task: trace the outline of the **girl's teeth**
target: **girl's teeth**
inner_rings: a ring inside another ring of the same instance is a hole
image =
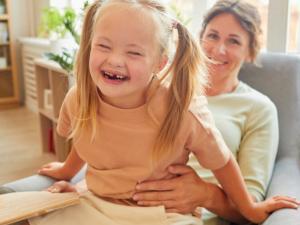
[[[104,75],[109,79],[113,79],[124,80],[127,78],[124,76],[120,75],[116,75],[108,72],[104,72]]]

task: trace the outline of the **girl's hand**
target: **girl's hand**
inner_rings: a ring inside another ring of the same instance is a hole
[[[52,193],[56,193],[71,192],[77,192],[77,189],[73,185],[68,182],[64,181],[60,181],[55,183],[46,190]]]
[[[269,198],[262,202],[258,202],[254,203],[254,207],[252,208],[255,210],[250,210],[250,213],[245,213],[249,216],[246,217],[252,222],[257,223],[257,224],[262,222],[267,219],[268,216],[273,212],[280,209],[287,208],[296,209],[300,206],[300,202],[293,198],[285,196],[276,196],[274,197]]]
[[[144,206],[153,206],[164,205],[167,212],[186,213],[193,213],[197,207],[206,205],[205,203],[210,197],[207,183],[200,178],[191,167],[183,165],[178,165],[169,167],[169,172],[178,176],[174,178],[164,180],[150,181],[144,182],[137,185],[136,188],[137,192],[134,194],[133,199],[136,200],[139,205]]]
[[[58,180],[69,180],[73,177],[71,177],[65,172],[64,167],[64,163],[60,162],[52,162],[43,166],[38,170],[38,174],[48,176]]]

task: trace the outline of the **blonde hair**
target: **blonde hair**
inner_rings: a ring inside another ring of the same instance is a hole
[[[199,92],[204,93],[204,87],[207,80],[206,73],[202,72],[203,65],[202,60],[203,55],[198,44],[192,37],[186,28],[172,19],[168,15],[164,6],[157,1],[151,0],[108,0],[106,1],[96,1],[89,6],[86,13],[83,27],[80,46],[77,57],[76,63],[77,87],[77,100],[79,110],[71,137],[78,135],[84,129],[91,129],[93,138],[96,132],[96,124],[97,108],[99,111],[99,101],[97,98],[97,87],[93,82],[89,72],[89,56],[91,49],[91,42],[94,25],[108,5],[115,4],[123,4],[145,10],[152,14],[152,16],[158,28],[156,37],[160,47],[160,52],[162,55],[168,52],[167,46],[169,41],[173,37],[172,32],[174,27],[178,32],[177,49],[173,61],[160,77],[160,82],[163,82],[169,75],[172,76],[168,91],[168,111],[166,116],[160,127],[153,152],[153,159],[157,160],[172,153],[173,146],[182,121],[185,113],[186,113],[196,90],[196,84],[198,79],[198,87]]]
[[[261,27],[261,18],[259,13],[256,7],[247,2],[243,0],[218,0],[206,14],[203,19],[202,28],[200,32],[200,40],[201,40],[205,31],[206,27],[211,20],[217,16],[224,13],[228,13],[233,15],[237,20],[240,24],[243,29],[248,33],[249,37],[249,47],[251,62],[254,62],[259,52],[261,47],[261,43],[260,38],[262,32]]]

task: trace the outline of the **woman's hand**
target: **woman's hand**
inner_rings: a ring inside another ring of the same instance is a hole
[[[193,213],[196,208],[200,206],[205,206],[206,202],[210,200],[210,192],[208,187],[208,183],[202,180],[191,167],[183,165],[178,165],[174,166],[170,166],[168,169],[171,174],[179,175],[177,177],[165,180],[149,181],[138,184],[136,187],[137,192],[134,194],[133,199],[137,201],[139,205],[146,206],[153,206],[164,205],[167,212],[186,213]]]
[[[73,185],[68,182],[64,181],[60,181],[53,184],[53,185],[48,188],[47,187],[47,191],[54,193],[72,192],[77,192],[77,189]]]
[[[299,208],[300,202],[293,198],[285,196],[276,196],[266,199],[265,201],[259,202],[254,203],[254,205],[253,209],[248,212],[245,213],[248,215],[244,215],[252,222],[257,223],[257,224],[262,222],[267,219],[268,216],[273,212],[280,209],[287,208],[295,209]]]
[[[52,162],[43,166],[38,170],[38,174],[48,176],[58,180],[69,180],[73,177],[70,177],[67,173],[64,168],[64,163],[60,162]]]

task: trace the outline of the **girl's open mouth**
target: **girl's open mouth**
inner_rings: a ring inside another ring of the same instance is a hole
[[[125,81],[129,80],[129,77],[127,76],[122,75],[118,74],[114,74],[106,71],[102,71],[102,75],[103,75],[105,79],[107,79],[115,81]]]

